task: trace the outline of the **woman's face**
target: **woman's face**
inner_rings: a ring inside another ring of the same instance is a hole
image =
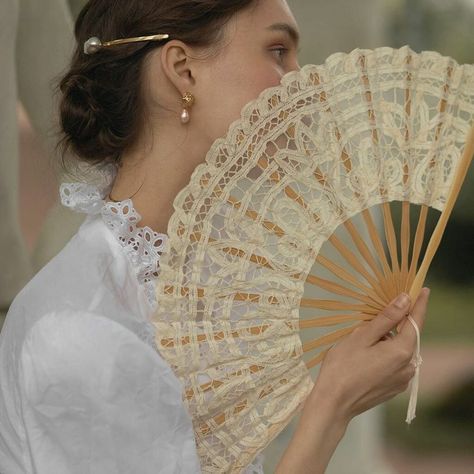
[[[145,92],[150,108],[151,116],[156,118],[156,129],[163,131],[159,140],[163,148],[164,139],[185,133],[188,142],[199,160],[216,138],[225,135],[231,123],[240,117],[242,107],[258,96],[262,90],[279,84],[283,75],[299,68],[297,53],[299,33],[297,23],[285,0],[258,0],[248,8],[234,15],[225,26],[222,42],[208,50],[195,49],[177,40],[171,40],[159,50],[158,54],[152,55],[148,70],[150,74],[146,82],[151,87]],[[191,91],[196,99],[190,111],[191,120],[184,128],[179,121],[181,110],[179,96],[185,91]],[[181,139],[175,137],[171,147],[176,147],[176,140]]]
[[[253,7],[236,14],[226,26],[226,37],[223,47],[215,57],[206,60],[198,70],[194,93],[196,100],[191,112],[192,119],[199,117],[200,134],[207,136],[210,143],[220,136],[224,136],[232,122],[240,117],[240,112],[244,105],[257,97],[262,90],[279,84],[283,75],[289,72],[300,68],[297,59],[299,31],[297,23],[288,5],[286,0],[259,0]]]

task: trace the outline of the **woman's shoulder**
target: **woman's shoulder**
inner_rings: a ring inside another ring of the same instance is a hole
[[[92,310],[116,321],[137,333],[138,322],[143,322],[148,311],[141,296],[133,269],[118,245],[114,240],[100,216],[88,216],[79,229],[60,252],[47,263],[26,285],[15,297],[8,311],[0,339],[6,339],[9,332],[10,338],[19,342],[33,325],[46,314],[59,313],[66,317],[73,312],[78,313]]]
[[[16,296],[12,303],[11,308],[19,306],[35,305],[35,309],[39,309],[43,306],[47,309],[55,308],[63,302],[71,302],[80,298],[94,287],[98,280],[99,275],[104,276],[117,255],[112,246],[105,226],[97,216],[88,216],[77,231],[61,250],[45,265],[38,271]]]
[[[27,331],[19,353],[20,365],[36,371],[49,371],[50,377],[34,377],[35,379],[48,381],[53,376],[64,381],[81,381],[86,385],[90,379],[100,380],[102,375],[125,371],[124,376],[130,372],[129,375],[153,372],[158,365],[160,375],[168,375],[175,384],[171,368],[148,346],[143,344],[139,338],[121,324],[101,314],[91,310],[80,310],[64,309],[49,312],[41,316]],[[29,376],[24,380],[33,380]],[[172,387],[179,388],[177,384]]]

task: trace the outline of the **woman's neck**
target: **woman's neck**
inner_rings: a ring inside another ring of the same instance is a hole
[[[168,140],[155,138],[153,142],[159,144],[148,149],[140,146],[140,150],[146,149],[146,152],[130,152],[122,156],[122,165],[119,169],[109,196],[118,201],[131,198],[135,209],[143,217],[138,226],[142,227],[147,226],[157,232],[167,234],[168,223],[174,211],[173,202],[178,193],[187,185],[196,166],[204,161],[208,149],[210,145],[204,141],[198,142],[193,138],[191,133],[185,134],[184,140],[180,140],[181,136],[177,137],[176,133]],[[175,145],[181,143],[180,147]]]

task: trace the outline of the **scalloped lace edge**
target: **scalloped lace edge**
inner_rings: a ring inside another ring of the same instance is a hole
[[[131,199],[115,202],[104,200],[111,189],[116,172],[116,167],[112,165],[97,168],[95,177],[98,183],[94,184],[87,182],[65,182],[60,185],[60,197],[62,205],[76,212],[80,212],[90,215],[101,214],[104,222],[111,231],[124,250],[135,271],[138,282],[143,288],[150,306],[155,310],[157,305],[154,281],[159,273],[159,261],[168,237],[166,234],[156,232],[148,226],[140,227],[138,225],[142,218],[135,208]]]

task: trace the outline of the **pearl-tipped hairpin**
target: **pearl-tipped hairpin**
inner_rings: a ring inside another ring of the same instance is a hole
[[[102,43],[102,41],[97,37],[92,37],[85,41],[84,46],[84,53],[88,55],[94,54],[101,49],[104,48],[116,45],[130,43],[134,42],[151,41],[156,41],[170,38],[168,34],[157,34],[157,35],[134,37],[130,38],[126,38],[114,40]]]

